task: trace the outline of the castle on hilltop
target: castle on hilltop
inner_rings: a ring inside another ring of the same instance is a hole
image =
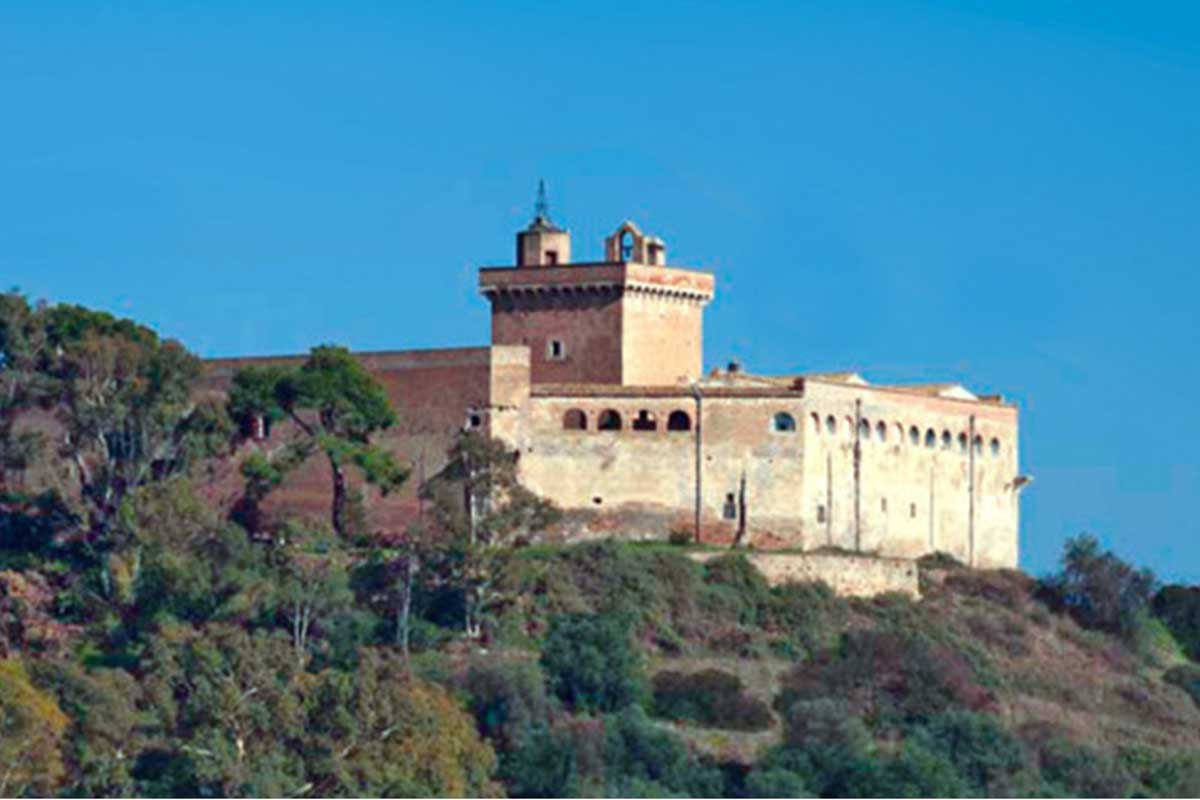
[[[769,376],[749,374],[736,365],[704,372],[702,358],[703,311],[714,296],[713,274],[668,264],[666,244],[625,221],[606,239],[604,261],[572,263],[570,233],[554,224],[541,199],[534,220],[516,236],[516,264],[480,269],[478,286],[491,305],[491,345],[486,347],[362,353],[358,356],[386,387],[402,421],[382,439],[414,466],[416,478],[401,496],[374,500],[368,512],[383,525],[401,525],[419,513],[415,486],[441,469],[452,438],[465,427],[501,438],[518,451],[521,482],[566,511],[558,534],[567,539],[609,535],[663,539],[683,530],[702,543],[738,543],[758,549],[813,550],[827,548],[907,559],[942,550],[975,567],[1016,567],[1018,552],[1019,496],[1028,479],[1018,473],[1018,409],[998,396],[980,396],[957,384],[873,385],[854,372]],[[284,488],[277,501],[292,506],[309,502],[319,511],[326,466],[314,458]],[[210,360],[212,387],[219,389],[240,365],[297,358]]]

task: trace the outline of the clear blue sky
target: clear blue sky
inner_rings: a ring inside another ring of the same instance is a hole
[[[672,262],[715,270],[719,295],[707,315],[706,361],[715,366],[734,356],[761,372],[855,368],[878,380],[950,379],[1013,397],[1022,407],[1022,466],[1037,478],[1023,500],[1022,563],[1037,573],[1052,567],[1065,537],[1085,530],[1167,578],[1200,581],[1200,428],[1196,309],[1200,196],[1200,14],[1195,3],[1028,2],[621,5],[393,3],[43,3],[0,2],[0,283],[52,300],[81,303],[142,319],[206,356],[297,351],[327,340],[368,349],[482,344],[488,337],[487,305],[475,292],[475,266],[511,260],[513,231],[528,220],[537,178],[548,179],[555,216],[573,230],[576,258],[598,258],[603,234],[627,216],[667,240]]]

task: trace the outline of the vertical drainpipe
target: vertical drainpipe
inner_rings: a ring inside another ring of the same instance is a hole
[[[968,565],[973,567],[975,563],[975,431],[976,418],[973,413],[969,418],[968,448],[969,460],[968,464],[969,473],[968,489],[969,493],[968,522]]]
[[[702,440],[701,436],[702,426],[702,397],[699,384],[695,382],[692,386],[692,392],[695,403],[695,424],[694,428],[695,450],[695,491],[694,514],[694,540],[697,544],[701,543],[702,501]]]
[[[855,408],[853,463],[854,495],[854,529],[855,551],[861,550],[861,422],[861,399],[856,399]]]

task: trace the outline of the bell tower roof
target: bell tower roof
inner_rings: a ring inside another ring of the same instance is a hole
[[[544,179],[539,179],[538,192],[535,207],[535,215],[533,220],[526,229],[527,232],[556,233],[564,232],[561,228],[554,224],[550,216],[549,207]]]

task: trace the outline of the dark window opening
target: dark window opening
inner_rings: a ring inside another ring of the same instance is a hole
[[[472,429],[476,429],[482,426],[483,420],[481,415],[473,413],[469,415],[468,422],[468,427]]]
[[[587,430],[587,418],[585,412],[579,409],[571,409],[566,411],[563,417],[563,430]]]
[[[558,252],[555,250],[547,250],[545,254],[545,260],[547,265],[558,265]]]
[[[925,438],[925,446],[928,448],[932,448],[936,447],[937,441],[937,437],[935,431],[932,429],[928,429]]]
[[[821,504],[817,508],[817,519],[818,523],[825,523],[827,519],[827,514],[825,505]]]
[[[691,423],[689,415],[685,412],[681,410],[676,410],[671,412],[668,418],[667,431],[683,432],[691,430]]]
[[[620,240],[620,256],[622,261],[628,261],[632,260],[634,249],[634,238],[631,231],[626,230],[622,234]]]
[[[727,520],[733,520],[737,519],[737,506],[735,496],[733,493],[727,493],[723,509],[723,518]]]
[[[565,358],[565,346],[563,341],[554,339],[556,340],[549,340],[547,344],[547,358],[551,360],[561,360]]]
[[[600,416],[598,423],[598,430],[605,431],[617,431],[622,429],[622,420],[620,415],[617,411],[609,409],[604,411]]]
[[[790,414],[786,412],[777,412],[773,418],[773,430],[777,432],[794,433],[796,429],[796,425],[794,417]]]
[[[887,512],[887,498],[881,498],[881,512]]]
[[[637,416],[631,425],[634,431],[645,431],[652,432],[657,430],[657,422],[655,416],[650,412],[644,409],[639,411]]]
[[[910,506],[910,518],[916,518],[917,514],[917,506],[914,502]]]

